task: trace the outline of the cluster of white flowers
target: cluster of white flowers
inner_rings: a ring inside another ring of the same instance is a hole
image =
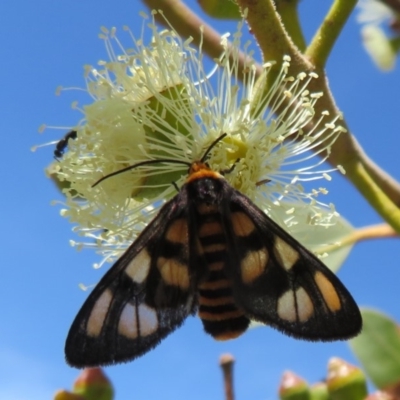
[[[66,182],[66,209],[62,212],[76,225],[75,230],[87,238],[95,239],[93,244],[106,259],[118,257],[153,217],[163,202],[176,194],[174,183],[179,187],[183,184],[187,175],[187,167],[174,163],[162,162],[136,168],[109,178],[92,188],[94,183],[103,176],[145,160],[170,159],[190,163],[200,158],[209,144],[224,133],[228,134],[211,152],[208,162],[211,168],[219,171],[228,169],[236,162],[235,167],[226,177],[230,184],[249,197],[278,223],[302,241],[300,224],[307,230],[311,225],[324,227],[332,224],[337,215],[333,207],[321,210],[317,197],[327,191],[323,188],[306,191],[302,182],[317,179],[330,179],[328,172],[319,168],[334,141],[343,129],[335,119],[324,113],[319,117],[315,116],[314,106],[321,94],[308,92],[307,85],[316,76],[303,74],[293,77],[289,76],[290,59],[278,60],[280,72],[268,91],[260,97],[255,97],[257,86],[266,82],[274,64],[269,62],[262,66],[263,73],[259,78],[249,43],[242,44],[241,25],[231,39],[226,35],[222,37],[224,51],[210,74],[206,74],[202,51],[191,46],[190,40],[183,41],[172,28],[161,31],[150,18],[147,27],[152,31],[152,41],[146,45],[142,39],[136,40],[127,27],[123,29],[131,36],[133,48],[127,49],[120,43],[115,30],[102,29],[101,37],[106,45],[109,60],[100,63],[98,68],[86,67],[87,91],[94,101],[81,109],[84,115],[80,124],[76,126],[77,138],[68,142],[68,150],[55,167],[58,180]],[[245,54],[245,66],[239,63],[240,48]],[[306,133],[303,129],[312,119],[314,128]]]

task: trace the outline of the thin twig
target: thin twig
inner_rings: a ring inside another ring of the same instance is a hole
[[[358,0],[335,0],[332,4],[330,9],[314,36],[310,44],[305,53],[317,68],[325,68],[326,63],[338,38],[350,16]]]
[[[151,10],[161,10],[166,18],[164,19],[162,15],[158,14],[154,16],[157,22],[165,26],[167,20],[180,36],[186,38],[192,37],[195,45],[199,47],[201,44],[203,52],[213,59],[219,58],[224,50],[221,41],[221,34],[214,29],[196,14],[180,0],[142,0]],[[245,70],[246,62],[246,55],[242,52],[240,52],[238,63],[240,72]],[[258,74],[261,74],[263,68],[259,65],[256,65]],[[200,29],[202,26],[202,33]]]
[[[230,354],[225,354],[220,357],[220,364],[223,374],[224,385],[225,393],[225,400],[234,400],[233,376],[233,371],[234,357]]]
[[[319,254],[329,253],[339,248],[351,245],[366,240],[376,239],[391,238],[399,238],[399,236],[396,232],[389,224],[383,223],[384,224],[379,224],[367,226],[358,229],[354,231],[350,234],[341,239],[339,244],[334,244],[325,246],[317,249],[316,252]]]

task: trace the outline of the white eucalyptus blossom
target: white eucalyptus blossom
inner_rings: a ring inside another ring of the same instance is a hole
[[[360,0],[358,4],[359,12],[357,16],[358,23],[362,24],[361,33],[363,44],[366,51],[369,55],[374,63],[383,71],[388,71],[394,69],[396,58],[396,50],[392,45],[390,39],[384,29],[384,24],[392,21],[396,19],[396,16],[392,9],[383,3],[377,0]]]
[[[142,161],[165,159],[190,163],[201,158],[209,144],[223,134],[228,134],[211,152],[208,162],[211,168],[220,171],[234,169],[225,176],[229,183],[247,196],[288,231],[301,241],[304,232],[309,232],[311,227],[330,227],[338,216],[333,206],[325,207],[317,199],[327,191],[322,187],[308,190],[304,188],[305,182],[321,179],[328,182],[331,170],[324,170],[321,166],[335,140],[343,129],[335,118],[325,113],[316,117],[314,107],[322,93],[310,93],[307,86],[316,75],[303,73],[293,77],[288,74],[290,59],[286,57],[280,62],[279,73],[270,90],[261,98],[255,98],[256,85],[263,84],[270,75],[274,63],[265,63],[261,78],[257,79],[257,70],[249,43],[242,44],[241,23],[230,44],[228,34],[222,37],[224,52],[216,62],[211,75],[204,70],[202,49],[194,49],[189,40],[183,41],[173,29],[159,30],[151,18],[146,29],[151,29],[152,41],[146,45],[143,39],[135,39],[128,28],[124,28],[133,44],[129,49],[121,44],[115,30],[102,29],[101,37],[107,49],[108,60],[100,62],[98,68],[86,67],[87,91],[94,101],[82,108],[83,118],[76,128],[77,138],[68,142],[68,150],[60,161],[53,166],[58,179],[65,182],[66,207],[62,214],[76,224],[75,229],[81,236],[93,239],[93,245],[107,259],[119,256],[157,212],[163,203],[176,194],[176,187],[182,186],[187,175],[187,166],[166,161],[139,167],[111,177],[92,187],[101,177]],[[245,68],[239,67],[239,49],[245,53]],[[314,128],[306,133],[303,129],[312,119]]]
[[[357,17],[357,21],[362,24],[370,24],[379,25],[386,21],[391,20],[394,16],[393,11],[385,4],[378,0],[359,0],[357,6],[359,10]]]

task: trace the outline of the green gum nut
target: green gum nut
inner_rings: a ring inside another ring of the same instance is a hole
[[[195,125],[194,118],[194,114],[191,109],[189,98],[182,85],[177,85],[160,92],[161,99],[154,96],[148,100],[148,106],[156,115],[151,127],[145,124],[144,128],[146,140],[149,144],[156,143],[165,149],[151,149],[151,154],[159,159],[171,159],[171,155],[168,151],[168,147],[176,150],[177,144],[172,138],[179,132],[179,136],[184,136],[193,141],[191,133],[187,128]],[[140,200],[143,198],[152,198],[162,193],[168,185],[178,181],[182,176],[187,174],[187,167],[182,164],[182,168],[176,167],[173,172],[158,173],[152,176],[151,166],[149,166],[149,174],[145,177],[144,188],[137,192],[134,198]],[[180,116],[170,110],[180,110]],[[154,172],[158,170],[160,164],[155,164]],[[171,102],[175,103],[172,107],[167,105]]]
[[[56,392],[53,399],[56,400],[85,400],[85,398],[80,395],[69,392],[64,390],[61,390]]]
[[[329,400],[330,398],[327,385],[325,382],[319,382],[317,383],[312,385],[310,389],[311,395],[311,400]]]
[[[327,384],[331,400],[363,400],[367,395],[367,390],[366,379],[362,371],[358,368],[338,358],[332,358],[328,364],[328,373]]]
[[[114,397],[114,391],[110,381],[106,376],[101,368],[85,368],[81,373],[77,379],[74,384],[73,392],[81,396],[86,400],[112,400]],[[56,400],[62,400],[61,398]]]
[[[303,379],[290,371],[286,371],[283,375],[281,381],[279,389],[279,398],[282,400],[310,400],[311,396],[310,389],[308,383]]]

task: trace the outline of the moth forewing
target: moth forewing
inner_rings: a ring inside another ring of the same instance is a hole
[[[324,341],[346,339],[356,335],[361,331],[362,321],[358,307],[349,292],[340,281],[320,260],[274,222],[246,197],[229,186],[231,193],[230,208],[223,207],[220,211],[227,214],[225,221],[230,252],[230,262],[232,266],[234,292],[236,301],[250,318],[271,325],[289,335],[303,339]]]
[[[182,292],[169,281],[177,276],[173,263],[163,262],[167,267],[163,277],[163,265],[160,265],[160,259],[175,260],[165,242],[171,239],[173,222],[186,210],[178,194],[174,199],[164,205],[156,217],[104,276],[89,296],[76,317],[71,327],[67,338],[65,350],[67,362],[74,367],[82,367],[111,364],[131,360],[145,353],[154,347],[166,336],[179,326],[193,310],[193,289]],[[182,281],[178,275],[178,282]]]

